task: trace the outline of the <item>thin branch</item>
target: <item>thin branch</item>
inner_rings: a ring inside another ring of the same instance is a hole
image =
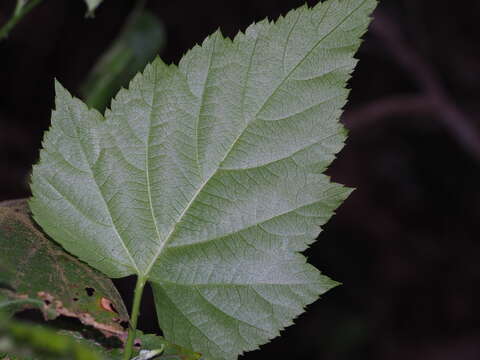
[[[343,118],[343,123],[351,130],[367,126],[385,118],[395,116],[418,116],[431,115],[435,113],[430,100],[428,97],[420,95],[397,95],[374,101],[373,102],[357,109],[346,112]]]
[[[390,17],[380,11],[377,15],[371,26],[371,32],[383,42],[386,49],[391,54],[393,59],[402,67],[403,67],[414,82],[418,84],[423,91],[427,93],[436,92],[443,88],[440,80],[434,72],[430,65],[410,46],[404,38],[401,31],[397,25]]]
[[[431,67],[405,40],[396,24],[385,14],[379,13],[372,25],[372,32],[381,39],[394,60],[409,74],[422,91],[423,95],[411,96],[401,96],[380,101],[346,115],[346,120],[352,127],[357,127],[362,124],[353,124],[360,118],[364,119],[368,116],[378,119],[392,113],[403,114],[410,112],[417,113],[431,112],[442,122],[445,127],[464,149],[480,161],[480,134],[469,118],[450,98],[440,79]],[[364,121],[362,123],[368,123],[373,121]],[[420,103],[425,100],[424,104]]]
[[[17,24],[26,15],[44,0],[31,0],[26,3],[24,1],[18,0],[16,7],[12,16],[0,29],[0,41],[8,37],[10,32]]]

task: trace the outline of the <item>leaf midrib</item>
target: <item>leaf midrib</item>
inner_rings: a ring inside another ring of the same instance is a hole
[[[144,275],[147,279],[153,266],[158,259],[169,239],[174,232],[178,223],[183,219],[183,217],[190,207],[192,203],[203,189],[205,185],[211,178],[210,176],[201,186],[182,212],[170,231],[162,243],[157,224],[156,219],[153,208],[153,204],[152,199],[150,195],[150,186],[148,186],[149,192],[148,190],[149,196],[150,206],[154,223],[160,243],[160,246],[148,267]],[[215,51],[216,42],[219,35],[215,35],[214,42],[212,49],[209,55],[209,62],[207,70],[207,75],[205,79],[204,87],[201,96],[201,100],[199,106],[199,110],[197,115],[195,131],[196,137],[196,163],[200,170],[198,154],[198,124],[200,120],[201,113],[204,106],[205,98],[205,89],[212,64],[212,58]],[[157,76],[155,72],[155,82],[154,89],[157,87],[156,82]],[[150,114],[150,121],[152,116],[153,110]],[[152,100],[152,111],[153,109],[153,98]],[[147,153],[148,151],[148,143],[147,145]]]
[[[149,206],[157,237],[160,244],[162,244],[161,236],[157,222],[153,205],[153,201],[151,192],[150,173],[150,150],[149,152],[150,147],[151,131],[153,119],[153,115],[155,110],[155,104],[157,84],[157,71],[154,71],[154,83],[152,92],[151,109],[152,109],[149,115],[149,124],[148,128],[146,148],[145,157],[145,166],[147,187],[147,191],[149,202]],[[140,277],[148,276],[149,270],[144,274],[139,274]],[[162,249],[162,245],[160,245],[160,249]]]

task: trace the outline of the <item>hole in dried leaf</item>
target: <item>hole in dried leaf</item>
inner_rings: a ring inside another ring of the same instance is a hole
[[[118,315],[118,311],[115,308],[112,302],[108,299],[104,297],[102,297],[100,303],[101,307],[105,310],[111,312],[117,313]]]
[[[118,312],[115,307],[113,303],[110,303],[110,307],[112,311],[118,314]]]
[[[78,300],[80,299],[76,298],[71,299],[75,302],[80,301]]]
[[[95,292],[95,289],[90,287],[86,287],[88,288],[85,288],[85,290],[88,296],[93,296]]]

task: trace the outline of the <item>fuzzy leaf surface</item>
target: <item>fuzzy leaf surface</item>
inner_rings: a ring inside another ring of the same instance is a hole
[[[48,234],[81,259],[112,277],[136,274],[150,280],[153,286],[160,325],[167,340],[202,353],[205,359],[235,359],[244,351],[255,349],[276,336],[323,293],[337,284],[307,263],[301,252],[309,246],[351,190],[332,182],[323,172],[343,146],[346,135],[339,119],[348,94],[346,84],[356,64],[354,55],[368,26],[376,0],[329,0],[312,8],[302,7],[275,22],[264,21],[254,24],[230,41],[217,32],[185,55],[178,66],[168,66],[158,59],[132,80],[128,90],[121,90],[104,116],[88,108],[57,84],[57,98],[50,131],[46,134],[39,164],[34,167],[32,189],[34,196],[31,205],[35,218]]]
[[[112,43],[107,51],[103,54],[95,65],[82,86],[81,91],[87,105],[101,111],[107,108],[111,100],[122,87],[127,86],[130,80],[151,61],[155,58],[156,54],[165,46],[165,31],[162,22],[153,14],[146,10],[133,12],[122,31]]]

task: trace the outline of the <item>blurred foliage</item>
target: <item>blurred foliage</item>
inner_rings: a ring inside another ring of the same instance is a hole
[[[15,8],[13,13],[10,19],[4,24],[0,28],[0,41],[8,37],[10,32],[18,23],[21,19],[43,1],[41,0],[17,0]]]
[[[159,52],[165,46],[165,33],[163,25],[156,16],[144,9],[141,3],[131,14],[124,28],[113,42],[110,47],[100,58],[88,76],[81,89],[82,95],[87,105],[103,112],[120,88],[126,86],[135,74],[143,69]]]
[[[35,324],[31,324],[12,321],[8,321],[4,318],[0,320],[0,359],[37,360],[104,360],[113,359],[102,355],[95,347],[101,348],[93,342],[79,341],[70,336],[56,333],[54,330]]]
[[[102,340],[94,338],[85,339],[81,333],[75,331],[57,330],[36,324],[8,320],[0,315],[0,359],[5,360],[101,360],[122,359],[122,350],[118,348],[107,348]],[[151,334],[144,334],[139,330],[134,353],[135,359],[151,359],[153,354],[155,358],[167,360],[199,360],[202,355],[170,343],[162,337]]]

